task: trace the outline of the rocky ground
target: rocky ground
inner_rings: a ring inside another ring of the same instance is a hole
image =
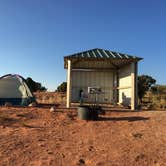
[[[98,121],[82,121],[77,118],[76,110],[57,109],[56,111],[51,113],[48,108],[28,108],[0,107],[0,166],[48,166],[46,165],[54,166],[75,166],[79,165],[94,166],[165,166],[166,160],[166,111],[142,111],[138,112],[124,111],[107,111],[105,115],[102,115]]]

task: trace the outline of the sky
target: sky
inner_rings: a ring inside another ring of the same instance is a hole
[[[0,76],[10,73],[16,73],[21,75],[24,77],[31,77],[36,81],[40,82],[51,91],[55,90],[59,84],[66,80],[66,71],[64,68],[64,64],[63,57],[67,55],[94,48],[100,48],[138,56],[144,58],[139,64],[139,74],[145,74],[150,75],[157,80],[157,84],[166,84],[166,68],[166,10],[165,11],[166,4],[166,0],[81,0],[0,0]]]

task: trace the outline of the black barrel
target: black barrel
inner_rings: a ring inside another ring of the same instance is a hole
[[[91,118],[91,116],[90,111],[88,106],[79,106],[78,109],[78,115],[79,119],[84,120],[90,120]]]
[[[91,116],[91,120],[98,120],[98,110],[96,109],[92,109],[90,112]]]
[[[89,108],[90,112],[91,120],[98,120],[98,116],[99,112],[98,107],[94,106],[90,106]]]

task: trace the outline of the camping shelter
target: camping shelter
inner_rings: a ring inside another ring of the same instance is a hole
[[[26,83],[25,79],[22,76],[14,74],[10,74],[0,77],[0,105],[6,105],[4,104],[9,103],[13,105],[24,106],[28,105],[29,104],[34,101],[34,99],[33,95],[30,90]]]
[[[138,57],[102,49],[94,49],[86,51],[67,56],[64,57],[64,66],[67,71],[67,107],[69,108],[71,104],[75,102],[79,102],[79,92],[83,90],[88,97],[85,98],[84,102],[92,102],[92,99],[90,95],[88,95],[88,87],[100,87],[103,93],[99,97],[99,103],[118,104],[122,104],[127,106],[131,106],[132,110],[136,109],[137,105],[137,65],[138,61],[142,59]]]

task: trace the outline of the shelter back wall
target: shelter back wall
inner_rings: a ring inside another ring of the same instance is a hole
[[[112,101],[113,95],[113,72],[111,71],[72,71],[72,102],[79,102],[79,91],[82,90],[83,90],[86,97],[84,101],[87,102],[93,102],[94,100],[94,96],[92,95],[88,95],[88,87],[100,87],[102,90],[103,94],[99,95],[99,97],[98,99],[100,103],[109,103]]]

